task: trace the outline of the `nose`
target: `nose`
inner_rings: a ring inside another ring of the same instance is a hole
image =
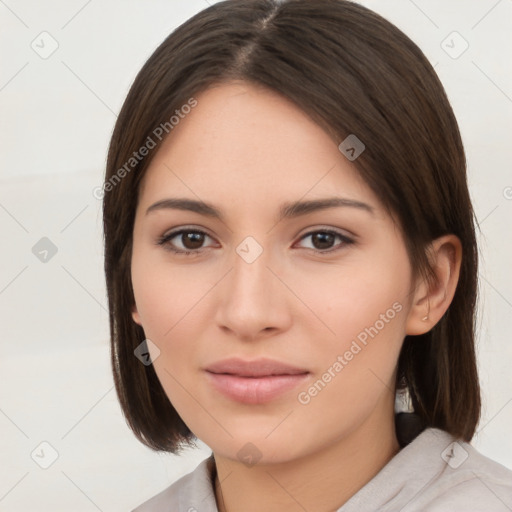
[[[249,244],[245,246],[241,243],[233,256],[231,269],[217,288],[218,300],[215,320],[220,328],[242,340],[251,341],[274,334],[288,328],[291,320],[290,304],[290,293],[279,276],[279,265],[271,259],[269,251],[259,249],[259,244]]]

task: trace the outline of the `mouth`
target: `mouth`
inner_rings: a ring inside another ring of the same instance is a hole
[[[296,367],[272,359],[261,359],[250,361],[246,361],[239,359],[227,359],[213,364],[205,368],[206,375],[212,387],[228,398],[235,401],[248,404],[260,404],[268,402],[291,390],[303,382],[310,373],[307,369]]]

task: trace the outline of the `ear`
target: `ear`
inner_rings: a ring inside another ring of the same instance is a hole
[[[140,316],[138,312],[136,304],[134,304],[132,308],[132,317],[133,321],[139,325],[142,325],[140,318]]]
[[[462,246],[459,238],[452,234],[441,237],[433,241],[428,248],[428,257],[435,275],[435,282],[429,282],[421,276],[417,282],[410,311],[406,323],[406,335],[418,335],[426,333],[434,327],[442,317],[452,302],[458,282],[462,257]]]

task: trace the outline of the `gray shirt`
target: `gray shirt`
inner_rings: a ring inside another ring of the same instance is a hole
[[[373,478],[350,498],[337,512],[452,512],[456,511],[471,512],[512,512],[512,471],[483,455],[470,445],[437,428],[427,428],[410,443],[399,451]],[[142,504],[131,512],[218,512],[214,495],[213,478],[215,465],[213,455],[204,460],[192,471],[152,498]]]

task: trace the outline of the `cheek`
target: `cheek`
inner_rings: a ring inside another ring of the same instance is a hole
[[[315,375],[308,387],[301,388],[302,394],[297,397],[304,414],[319,419],[326,431],[338,431],[341,425],[354,427],[366,418],[382,398],[393,400],[390,394],[394,388],[394,372],[405,332],[407,280],[396,275],[383,276],[380,272],[365,270],[364,275],[360,275],[354,271],[342,276],[334,283],[325,281],[322,291],[311,292],[308,296],[310,306],[334,334],[322,326],[323,335],[313,334],[315,345],[309,349],[308,358],[314,365]],[[308,332],[313,333],[319,329],[313,329],[311,324]],[[311,317],[316,327],[319,321]]]
[[[187,418],[190,414],[190,410],[193,405],[186,390],[193,387],[190,377],[194,363],[199,360],[196,345],[192,342],[199,337],[199,331],[203,328],[205,321],[204,299],[212,285],[199,278],[190,268],[186,270],[178,265],[171,265],[162,258],[155,258],[153,253],[153,261],[149,264],[150,255],[134,252],[132,262],[132,282],[137,308],[145,335],[158,348],[157,357],[152,356],[154,369],[167,395],[177,410]]]
[[[172,339],[174,331],[180,326],[197,322],[196,311],[201,301],[215,283],[210,279],[204,279],[200,277],[200,270],[173,264],[166,260],[165,254],[146,254],[142,251],[138,253],[134,251],[132,262],[132,282],[136,305],[138,310],[145,333],[149,338],[153,337],[161,342]]]
[[[405,315],[400,313],[405,312],[408,289],[408,280],[403,270],[395,272],[384,265],[356,265],[323,272],[316,274],[313,279],[306,280],[294,277],[294,290],[310,312],[306,312],[304,317],[310,325],[313,321],[326,340],[337,340],[339,348],[359,335],[363,342],[366,330],[375,327],[380,331],[390,331],[392,327],[395,332],[400,332]]]
[[[316,275],[315,286],[307,286],[303,283],[301,297],[318,318],[308,313],[303,317],[308,319],[303,327],[315,344],[306,349],[308,358],[314,366],[315,382],[310,383],[313,387],[302,389],[301,402],[309,404],[309,412],[321,415],[323,411],[332,409],[332,404],[339,404],[339,411],[351,411],[357,417],[363,418],[375,405],[377,400],[390,389],[394,389],[393,376],[405,333],[409,281],[404,261],[382,260],[372,264],[356,265],[322,276]],[[340,417],[333,412],[331,416],[333,429]]]

